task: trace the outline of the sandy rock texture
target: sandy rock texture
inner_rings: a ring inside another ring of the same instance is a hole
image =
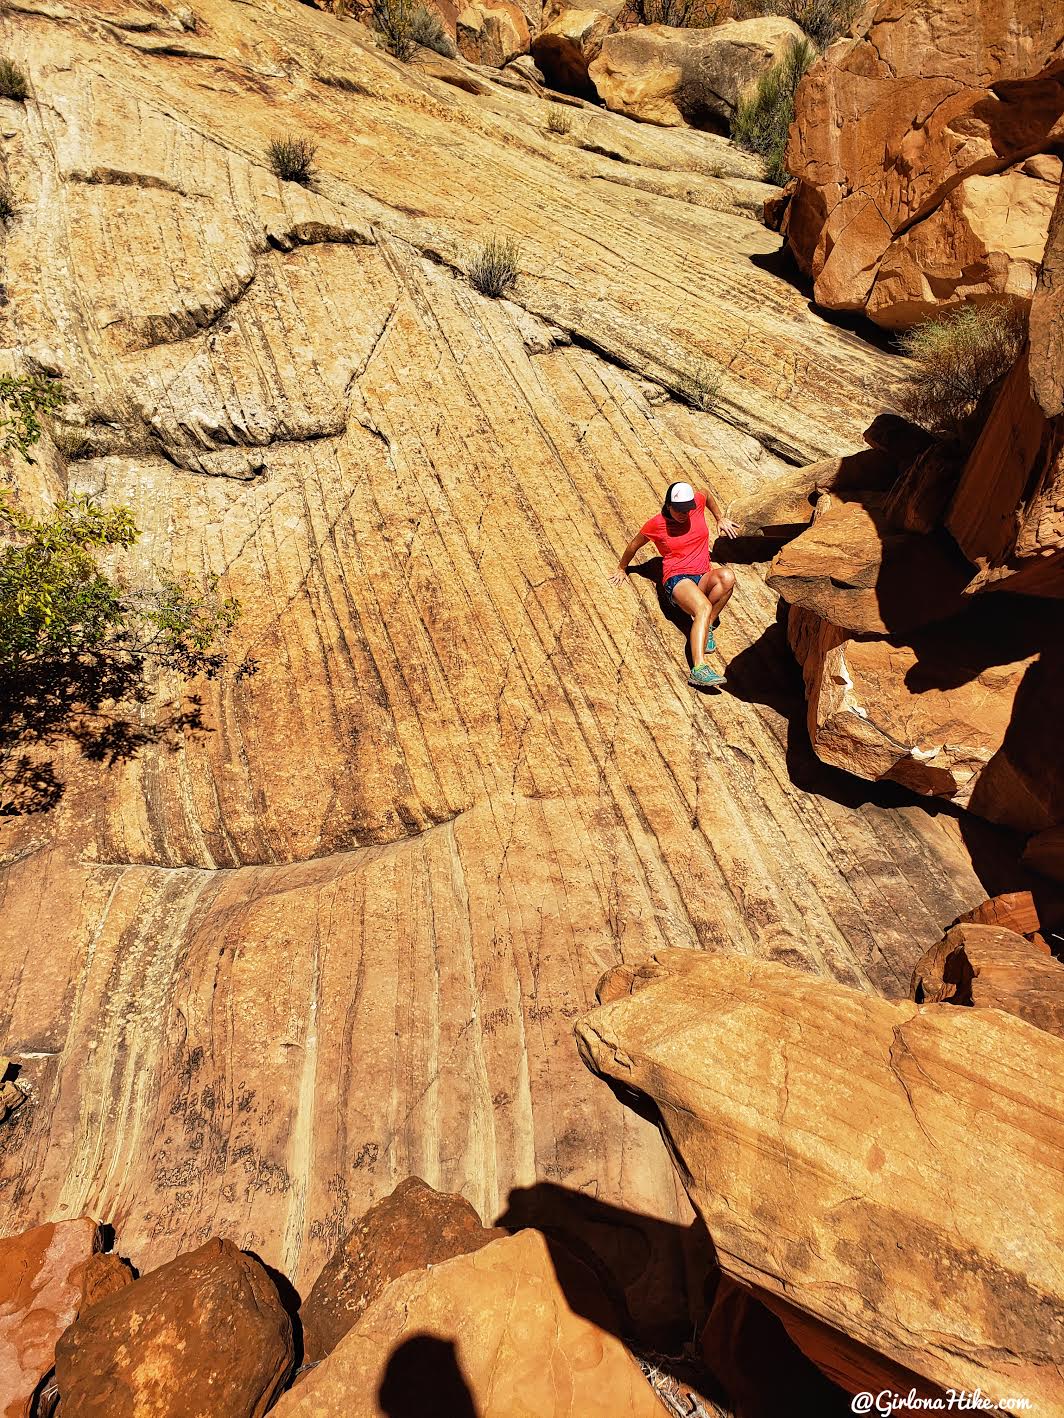
[[[62,1336],[55,1350],[56,1379],[64,1410],[90,1418],[110,1418],[125,1412],[142,1418],[262,1418],[288,1377],[294,1356],[291,1321],[281,1305],[274,1283],[259,1262],[241,1253],[231,1242],[215,1239],[107,1296],[82,1314]]]
[[[790,247],[803,269],[813,277],[817,303],[834,310],[862,310],[879,325],[905,328],[950,305],[995,295],[1031,300],[1059,179],[1059,150],[1064,110],[1064,11],[1036,0],[1002,0],[980,7],[977,25],[965,0],[882,0],[865,10],[857,37],[834,45],[804,80],[799,90],[786,163],[799,182],[784,221]]]
[[[822,320],[772,267],[781,240],[734,207],[733,186],[757,173],[724,139],[587,112],[567,141],[544,132],[548,104],[455,61],[394,62],[356,25],[289,0],[199,0],[197,30],[177,33],[153,5],[16,0],[0,19],[3,46],[28,70],[31,100],[4,108],[4,153],[19,209],[2,243],[4,356],[62,371],[91,454],[66,463],[46,439],[18,483],[32,506],[68,487],[129,503],[145,535],[125,574],[150,580],[159,565],[241,598],[228,675],[189,684],[164,676],[143,705],[100,705],[72,737],[56,725],[6,787],[28,809],[0,820],[0,1035],[31,1097],[4,1125],[0,1226],[8,1232],[61,1213],[120,1220],[124,1250],[145,1271],[220,1233],[285,1272],[303,1294],[364,1210],[411,1173],[466,1198],[491,1225],[517,1190],[586,1194],[624,1217],[635,1251],[626,1288],[682,1295],[681,1245],[693,1215],[651,1124],[611,1106],[574,1058],[570,1028],[605,968],[673,944],[789,962],[866,991],[903,997],[919,950],[985,894],[957,827],[821,770],[799,741],[802,701],[769,588],[747,567],[719,638],[738,692],[702,700],[687,690],[682,632],[663,615],[652,579],[606,590],[619,550],[677,478],[712,486],[724,505],[786,467],[852,451],[892,385],[891,358]],[[501,229],[519,241],[519,278],[505,301],[481,297],[465,277],[477,244]],[[265,161],[270,138],[288,130],[318,143],[312,187],[279,182]],[[677,397],[707,360],[724,371],[716,415],[696,412]]]
[[[552,1418],[660,1418],[662,1408],[638,1366],[613,1332],[617,1322],[590,1272],[534,1232],[525,1231],[424,1271],[413,1272],[394,1280],[327,1359],[300,1380],[273,1410],[278,1418],[330,1418],[341,1412],[356,1417],[437,1411],[464,1418],[510,1418],[517,1413],[542,1414]]]
[[[612,110],[641,121],[666,126],[703,123],[710,119],[727,123],[742,96],[804,33],[792,20],[776,16],[769,17],[727,22],[707,29],[684,29],[661,25],[646,25],[606,36],[587,72],[601,100]]]
[[[625,972],[613,991],[630,990],[577,1022],[577,1038],[589,1067],[653,1099],[724,1273],[752,1289],[776,1311],[797,1343],[823,1369],[850,1391],[978,1389],[993,1402],[1022,1394],[1037,1413],[1054,1413],[1064,1402],[1064,1268],[1060,1244],[1064,1214],[1056,1181],[1064,1147],[1064,1042],[1000,1010],[951,1009],[879,1000],[777,964],[675,950]]]

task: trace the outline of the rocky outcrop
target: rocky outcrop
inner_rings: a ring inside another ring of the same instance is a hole
[[[409,1178],[366,1212],[328,1261],[300,1309],[306,1363],[318,1362],[332,1351],[391,1281],[411,1271],[424,1270],[460,1255],[471,1253],[506,1234],[500,1230],[484,1227],[474,1209],[460,1197],[437,1192],[418,1178]]]
[[[610,993],[616,997],[577,1022],[578,1045],[590,1068],[653,1102],[724,1274],[746,1286],[774,1310],[805,1354],[850,1392],[978,1390],[992,1402],[1022,1393],[1037,1411],[1054,1412],[1064,1401],[1064,1284],[1059,1211],[1042,1203],[1052,1193],[1064,1138],[1064,1112],[1054,1080],[1064,1065],[1064,1042],[1002,1011],[929,1008],[877,999],[778,965],[673,949],[638,967],[618,967]]]
[[[53,1366],[56,1342],[86,1302],[86,1271],[102,1242],[97,1222],[84,1218],[43,1225],[0,1241],[0,1415],[4,1418],[32,1418],[34,1396]]]
[[[520,7],[509,0],[477,0],[474,4],[467,6],[458,13],[456,24],[457,44],[460,54],[469,62],[495,68],[502,68],[510,61],[528,52],[530,40],[528,22]]]
[[[280,1418],[330,1418],[341,1413],[357,1418],[400,1413],[444,1412],[456,1418],[510,1418],[521,1411],[551,1418],[659,1418],[662,1410],[643,1374],[615,1336],[616,1321],[589,1270],[530,1230],[427,1269],[408,1273],[390,1283],[328,1358],[302,1378],[272,1411]]]
[[[551,87],[587,98],[597,98],[597,92],[588,72],[588,65],[599,56],[604,38],[615,30],[623,4],[609,8],[566,8],[557,13],[532,40],[531,53]]]
[[[0,1055],[0,1122],[4,1121],[19,1107],[25,1102],[26,1094],[19,1085],[15,1076],[16,1069],[11,1060]]]
[[[291,1321],[280,1303],[275,1285],[259,1262],[239,1251],[231,1242],[215,1239],[110,1294],[81,1315],[62,1336],[55,1351],[56,1378],[64,1410],[88,1418],[110,1418],[126,1412],[154,1418],[257,1418],[267,1411],[289,1375],[294,1355]]]
[[[1050,957],[1047,947],[1034,945],[1022,935],[994,925],[965,923],[955,926],[916,963],[910,992],[917,1003],[942,1003],[986,1009],[1000,1009],[1050,1033],[1064,1038],[1064,965]]]
[[[784,221],[788,242],[802,269],[813,277],[816,302],[835,310],[862,310],[881,326],[907,327],[943,308],[967,300],[1006,295],[1031,300],[1059,175],[1060,114],[1064,111],[1064,13],[1031,0],[989,7],[973,25],[970,9],[958,0],[928,5],[921,0],[882,0],[865,11],[858,37],[832,46],[799,88],[786,162],[799,181]]]
[[[854,494],[854,500],[861,501],[863,494],[888,488],[896,479],[897,467],[895,459],[874,447],[844,457],[822,460],[771,479],[730,506],[729,514],[738,525],[744,538],[764,538],[766,542],[788,541],[809,526],[821,493]]]
[[[641,121],[665,126],[723,124],[733,115],[740,98],[803,34],[795,22],[776,16],[763,18],[730,22],[707,29],[680,29],[662,25],[641,26],[603,38],[599,55],[589,67],[589,75],[601,99],[610,109]]]

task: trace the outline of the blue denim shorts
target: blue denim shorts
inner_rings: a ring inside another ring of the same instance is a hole
[[[693,581],[697,584],[706,573],[684,573],[670,577],[663,584],[663,589],[672,604],[676,604],[673,593],[676,586],[681,582],[687,580]]]

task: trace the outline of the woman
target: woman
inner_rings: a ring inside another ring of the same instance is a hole
[[[620,585],[624,581],[631,558],[646,544],[653,543],[662,557],[662,587],[671,602],[693,618],[690,634],[691,670],[688,682],[693,686],[707,688],[724,686],[726,679],[711,668],[705,657],[716,649],[713,627],[734,589],[734,573],[727,567],[713,569],[710,559],[710,536],[705,514],[707,504],[722,535],[737,537],[739,528],[730,518],[723,517],[717,504],[708,492],[695,492],[689,483],[681,482],[669,486],[661,512],[646,523],[626,547],[615,572],[610,577],[611,584]]]

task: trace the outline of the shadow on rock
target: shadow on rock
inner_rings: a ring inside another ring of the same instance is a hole
[[[454,1343],[426,1333],[416,1333],[398,1346],[389,1359],[378,1393],[378,1405],[389,1418],[478,1418],[470,1390],[459,1365]]]

